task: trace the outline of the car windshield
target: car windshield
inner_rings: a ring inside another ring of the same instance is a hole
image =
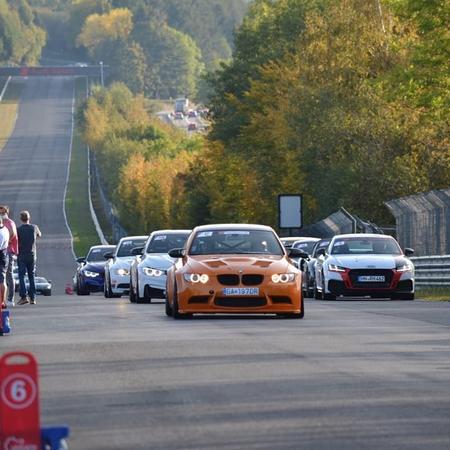
[[[105,247],[97,248],[99,247],[95,248],[91,248],[86,258],[86,261],[91,262],[105,262],[105,258],[104,255],[113,251],[114,251],[114,247]]]
[[[183,248],[188,237],[190,233],[183,233],[177,234],[173,233],[167,234],[158,234],[154,235],[148,244],[146,249],[146,253],[167,253],[171,250],[177,248]]]
[[[338,239],[335,241],[331,250],[331,254],[338,254],[336,255],[347,254],[355,255],[364,254],[377,254],[396,255],[400,255],[403,253],[395,240],[391,238],[366,238],[350,238]]]
[[[314,247],[313,256],[315,258],[317,258],[317,253],[320,249],[328,247],[330,240],[322,240],[317,243],[315,249]]]
[[[208,231],[199,231],[194,238],[189,251],[189,255],[226,254],[259,254],[284,255],[283,250],[275,235],[272,231],[260,230],[212,230]]]
[[[301,241],[303,242],[298,242],[294,243],[292,247],[303,251],[309,255],[310,255],[317,241]]]
[[[140,239],[131,239],[123,240],[120,245],[117,252],[117,257],[125,257],[132,256],[132,253],[131,253],[134,248],[142,247],[145,245],[146,239],[147,238],[142,238]]]

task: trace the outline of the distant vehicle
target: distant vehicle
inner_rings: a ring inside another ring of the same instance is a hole
[[[188,113],[188,117],[191,118],[196,118],[198,115],[197,111],[194,110],[190,110]]]
[[[301,268],[303,273],[302,280],[302,288],[306,296],[313,297],[315,292],[315,268],[319,250],[325,248],[330,244],[331,238],[321,239],[315,243],[308,259],[303,263]]]
[[[316,265],[316,297],[325,300],[333,300],[340,296],[370,296],[375,298],[388,297],[392,299],[414,300],[414,267],[409,257],[415,252],[411,249],[402,250],[396,240],[390,236],[375,234],[361,233],[359,234],[347,234],[334,236],[328,247],[320,250]]]
[[[190,131],[196,131],[198,129],[197,124],[192,122],[193,123],[189,123],[187,128],[189,132]]]
[[[319,241],[321,238],[307,237],[303,237],[291,244],[291,248],[299,249],[306,253],[309,257],[310,256],[314,247],[315,243]],[[303,267],[307,260],[307,259],[298,258],[294,258],[297,264],[299,269],[303,271]]]
[[[292,244],[297,241],[302,239],[302,237],[281,237],[280,239],[284,247],[288,249],[289,248],[291,248]]]
[[[129,292],[129,282],[130,266],[135,257],[136,256],[132,253],[133,249],[144,246],[148,236],[129,236],[121,239],[117,245],[115,252],[104,254],[107,259],[105,266],[105,271],[104,294],[105,298],[119,297]]]
[[[175,112],[174,117],[175,120],[180,120],[184,119],[184,117],[183,113],[179,112]]]
[[[184,248],[178,248],[169,252],[170,256],[177,259],[167,272],[166,314],[176,319],[190,316],[195,313],[238,313],[264,314],[269,313],[292,318],[301,319],[304,315],[304,309],[301,288],[301,274],[289,257],[308,256],[296,248],[288,251],[283,247],[273,229],[267,226],[242,224],[218,224],[201,226],[194,229]]]
[[[78,295],[88,295],[92,292],[102,292],[104,289],[104,270],[106,262],[105,254],[114,252],[116,246],[112,245],[97,245],[91,247],[86,257],[77,258],[79,265],[77,269],[76,291]]]
[[[176,248],[183,247],[187,238],[190,234],[190,230],[159,230],[151,233],[145,245],[132,263],[130,269],[130,281],[129,298],[132,303],[139,303],[146,302],[150,303],[152,298],[161,299],[165,298],[166,280],[166,273],[169,267],[173,266],[174,260],[167,254],[171,249]]]
[[[35,285],[36,293],[41,294],[45,296],[51,296],[52,292],[52,284],[51,280],[47,280],[45,277],[37,276],[35,278]],[[29,281],[28,277],[24,277],[26,278],[24,279],[26,288],[28,290],[29,285]],[[18,291],[19,286],[17,281],[16,287],[16,291]]]
[[[187,98],[177,98],[175,101],[175,105],[174,109],[175,113],[181,113],[184,115],[186,115],[188,113],[189,101]]]

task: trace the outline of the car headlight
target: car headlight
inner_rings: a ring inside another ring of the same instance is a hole
[[[121,268],[115,270],[116,274],[120,276],[126,276],[130,274],[130,273],[129,269]]]
[[[336,272],[345,272],[346,270],[346,268],[333,264],[329,264],[328,269],[329,271]]]
[[[99,273],[90,271],[89,270],[85,270],[84,272],[83,270],[84,275],[88,277],[96,277],[100,275]]]
[[[286,283],[291,282],[295,280],[295,273],[284,273],[282,274],[273,274],[271,278],[271,279],[273,283]]]
[[[143,271],[147,276],[154,277],[159,277],[165,274],[165,272],[161,270],[157,269],[149,268],[145,267],[144,266]]]
[[[398,264],[395,271],[402,272],[412,271],[412,265],[406,262],[405,262]]]
[[[195,273],[191,274],[184,274],[184,277],[185,281],[195,283],[201,282],[202,284],[206,284],[209,280],[209,276],[206,274],[200,274]]]

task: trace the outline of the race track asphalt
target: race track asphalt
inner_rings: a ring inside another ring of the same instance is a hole
[[[318,301],[306,299],[306,314],[303,320],[242,316],[206,316],[178,322],[164,315],[164,304],[131,304],[127,298],[106,299],[101,295],[80,296],[59,294],[48,297],[38,297],[38,304],[11,308],[12,334],[0,338],[0,352],[23,350],[33,352],[40,365],[40,389],[42,425],[67,424],[71,430],[69,449],[86,450],[130,449],[135,450],[254,450],[306,449],[311,450],[448,450],[450,446],[450,302],[362,300]],[[30,209],[45,236],[39,246],[39,271],[55,280],[60,293],[75,267],[62,211],[62,203],[70,144],[72,80],[56,79],[27,79],[17,125],[11,140],[0,156],[0,202],[10,203],[16,215],[21,209]]]
[[[73,78],[30,78],[13,78],[11,83],[22,83],[23,87],[18,116],[13,134],[0,153],[0,204],[10,205],[10,217],[20,226],[19,211],[28,209],[31,214],[31,222],[38,225],[43,235],[38,244],[37,274],[52,279],[55,293],[63,293],[66,283],[70,282],[76,266],[71,248],[70,232],[66,226],[63,210],[63,204],[70,150],[72,114]]]

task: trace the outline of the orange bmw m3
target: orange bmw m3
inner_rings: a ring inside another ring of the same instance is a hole
[[[304,309],[301,286],[301,274],[289,257],[307,257],[300,249],[286,250],[271,227],[260,225],[235,224],[202,225],[194,229],[187,241],[184,249],[174,249],[169,252],[170,257],[178,258],[175,264],[167,271],[166,302],[166,314],[177,319],[190,316],[197,313],[206,314],[216,313],[235,314],[243,313],[252,314],[274,314],[294,318],[304,318]]]

